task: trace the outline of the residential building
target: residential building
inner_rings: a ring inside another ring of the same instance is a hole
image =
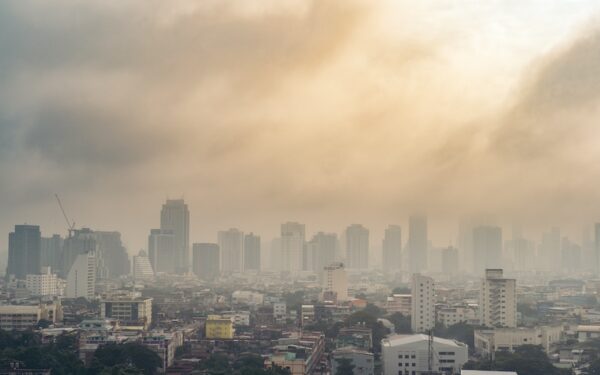
[[[129,274],[131,270],[131,266],[128,254],[126,249],[123,245],[121,239],[121,233],[117,231],[94,231],[93,236],[96,241],[97,246],[96,251],[96,270],[98,279],[116,278]]]
[[[229,318],[226,318],[216,315],[209,315],[205,323],[205,339],[232,339],[234,335],[233,319]]]
[[[100,319],[112,319],[117,320],[122,327],[139,327],[144,330],[147,330],[152,322],[152,298],[131,298],[121,296],[114,298],[109,298],[101,300],[100,305]]]
[[[165,372],[174,363],[176,350],[183,345],[183,333],[179,331],[174,331],[172,332],[163,332],[157,333],[151,332],[144,335],[141,339],[141,344],[157,353],[161,359],[162,365],[162,371]]]
[[[411,310],[411,328],[415,333],[427,332],[435,327],[435,285],[434,280],[430,277],[424,276],[420,274],[414,274],[412,279],[411,298],[412,307]]]
[[[42,267],[42,272],[39,274],[28,274],[26,277],[26,288],[30,291],[32,296],[58,296],[62,295],[63,290],[60,290],[61,283],[60,283],[57,275],[51,272],[50,267]]]
[[[242,272],[243,256],[244,236],[243,232],[235,228],[232,228],[226,231],[220,231],[218,234],[218,240],[220,252],[220,258],[221,272],[223,273]]]
[[[390,225],[385,231],[384,238],[382,242],[382,267],[384,272],[389,273],[393,273],[400,272],[402,268],[402,244],[401,227],[396,225]]]
[[[41,238],[41,259],[40,263],[41,267],[49,267],[55,272],[61,273],[62,261],[62,252],[63,248],[64,240],[59,234],[55,234],[48,238],[44,237]]]
[[[427,217],[414,215],[409,217],[409,236],[408,240],[409,258],[409,269],[411,273],[417,273],[425,271],[428,267],[428,230]]]
[[[166,273],[170,274],[175,273],[175,236],[173,230],[161,229],[151,229],[148,239],[148,250],[149,260],[155,273]]]
[[[14,232],[9,233],[8,250],[8,264],[6,272],[7,276],[13,275],[15,278],[24,280],[27,274],[39,274],[41,265],[41,236],[40,227],[35,225],[15,225]]]
[[[473,229],[473,239],[474,273],[481,273],[486,269],[502,267],[502,250],[503,246],[502,235],[502,229],[497,226],[478,226]]]
[[[293,333],[286,337],[279,339],[276,346],[272,349],[273,351],[265,360],[265,367],[270,368],[275,365],[285,369],[289,369],[291,375],[308,375],[313,374],[316,369],[323,354],[325,346],[325,340],[324,335],[320,332],[305,332],[299,333]]]
[[[281,225],[281,263],[279,269],[283,271],[295,273],[302,271],[304,268],[305,229],[305,225],[295,222],[288,222]]]
[[[331,374],[337,374],[337,368],[341,359],[349,360],[352,366],[353,366],[352,375],[374,375],[374,354],[368,351],[359,349],[352,347],[346,347],[342,348],[336,349],[331,353]]]
[[[16,330],[25,330],[30,329],[36,325],[41,320],[46,320],[55,323],[62,320],[62,307],[59,301],[48,303],[42,303],[34,305],[0,305],[0,329],[7,331]]]
[[[373,349],[372,329],[359,326],[353,327],[345,327],[340,329],[338,334],[335,339],[335,348],[342,348],[353,347],[361,350],[370,351]]]
[[[193,246],[193,264],[192,268],[195,275],[199,278],[208,280],[218,277],[220,270],[220,250],[218,244],[210,243],[195,243]]]
[[[323,273],[323,284],[322,286],[324,295],[335,296],[335,301],[348,301],[348,285],[347,274],[342,263],[334,263],[325,267]]]
[[[244,236],[244,271],[260,271],[261,267],[261,240],[260,236],[254,235],[253,233],[249,233]]]
[[[95,254],[97,250],[97,243],[93,231],[88,228],[83,228],[81,229],[71,230],[68,237],[64,241],[64,245],[62,253],[62,265],[61,269],[62,273],[60,277],[67,278],[70,272],[72,267],[79,255],[86,254],[91,252]],[[96,272],[95,267],[94,268],[94,272]]]
[[[459,269],[459,253],[457,248],[450,246],[442,250],[442,272],[448,275],[454,275],[458,273]]]
[[[579,325],[576,330],[578,342],[584,342],[589,340],[593,340],[600,339],[600,325]]]
[[[410,316],[412,313],[412,294],[394,294],[391,296],[387,297],[386,305],[386,309],[388,313],[400,313],[405,316]]]
[[[252,306],[256,306],[264,304],[264,295],[260,293],[252,291],[234,291],[232,294],[232,304],[242,304]]]
[[[160,218],[160,230],[164,230],[172,231],[174,237],[173,242],[173,250],[174,268],[176,273],[184,273],[188,271],[189,267],[189,212],[188,207],[183,199],[172,200],[168,199],[162,207]]]
[[[345,232],[346,248],[346,263],[348,268],[351,269],[364,270],[369,268],[369,230],[361,225],[359,224],[353,224],[348,227]]]
[[[383,375],[395,375],[400,374],[404,375],[425,374],[429,369],[429,336],[424,334],[417,334],[413,335],[397,335],[389,336],[382,340],[382,349],[383,371]],[[433,356],[433,361],[431,370],[446,374],[453,374],[458,373],[462,367],[468,360],[468,346],[458,341],[434,337],[432,342]]]
[[[96,260],[94,251],[90,251],[90,252],[77,255],[68,273],[65,294],[66,298],[76,298],[83,297],[91,300],[95,296],[96,274]]]
[[[317,232],[307,244],[306,249],[307,256],[306,257],[306,270],[319,272],[329,265],[335,262],[336,258],[336,250],[338,241],[336,233],[331,233]]]
[[[516,283],[516,279],[511,279],[503,278],[503,269],[486,269],[485,276],[482,280],[479,295],[479,300],[480,320],[481,324],[487,327],[516,327],[517,323]]]
[[[492,329],[476,330],[474,334],[475,351],[487,359],[497,351],[514,351],[515,348],[524,345],[532,345],[541,346],[547,353],[551,353],[551,346],[560,342],[563,332],[563,326],[537,326],[539,327],[527,328],[523,327],[515,328],[496,328]]]

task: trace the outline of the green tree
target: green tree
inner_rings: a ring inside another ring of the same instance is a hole
[[[390,322],[394,324],[396,333],[412,333],[411,325],[411,321],[410,317],[404,315],[398,312],[396,312],[386,317]]]
[[[99,347],[94,354],[94,363],[92,367],[94,373],[100,374],[107,369],[121,369],[124,367],[133,367],[141,371],[143,374],[150,375],[156,374],[158,369],[162,367],[162,360],[154,351],[138,343],[131,343],[119,344],[111,343]]]
[[[496,352],[494,360],[486,359],[479,361],[469,361],[462,367],[465,369],[482,370],[503,371],[512,371],[516,372],[520,375],[561,375],[562,371],[554,367],[540,346],[530,345],[523,345],[515,349],[514,353],[508,352]]]
[[[334,360],[337,362],[335,375],[353,375],[353,371],[355,367],[352,360],[348,358],[339,358]]]

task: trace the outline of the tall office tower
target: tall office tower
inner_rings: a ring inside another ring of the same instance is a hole
[[[214,279],[219,276],[220,264],[220,250],[218,244],[210,243],[195,243],[193,246],[193,273],[199,278],[206,280]]]
[[[401,227],[396,225],[390,225],[385,231],[384,238],[382,244],[382,264],[384,272],[389,273],[401,272],[402,258],[402,246]]]
[[[560,269],[561,255],[561,236],[559,228],[554,227],[548,232],[542,233],[542,240],[540,246],[540,253],[539,255],[544,271],[556,271]]]
[[[442,265],[441,263],[442,272],[448,275],[456,275],[459,271],[459,253],[457,248],[450,246],[443,249],[442,252]]]
[[[123,245],[121,239],[121,233],[117,231],[94,231],[94,237],[97,243],[96,261],[97,267],[97,279],[116,278],[129,274],[131,269],[129,257],[127,251]]]
[[[260,236],[254,235],[253,233],[249,233],[244,236],[244,271],[260,271],[261,267],[261,240]]]
[[[177,200],[167,200],[162,207],[160,225],[160,230],[172,230],[174,237],[174,262],[175,272],[182,274],[189,270],[189,209],[182,198]]]
[[[532,270],[536,268],[535,261],[535,244],[531,241],[521,237],[522,238],[515,238],[509,242],[509,247],[513,253],[514,262],[515,270],[520,271]]]
[[[146,252],[142,250],[140,250],[137,256],[133,256],[133,262],[132,273],[134,280],[151,280],[154,276],[154,271],[151,264],[148,256]]]
[[[594,230],[594,251],[595,249],[594,255],[595,255],[593,263],[594,263],[594,270],[596,274],[600,273],[600,223],[595,223]]]
[[[297,272],[302,271],[304,263],[305,231],[305,225],[295,222],[288,222],[281,225],[281,263],[280,270],[287,272]]]
[[[567,273],[572,274],[582,271],[582,266],[581,262],[582,260],[582,251],[581,246],[573,242],[567,237],[563,237],[561,247],[561,270],[569,272]]]
[[[474,260],[473,262],[475,267],[474,272],[479,274],[488,268],[500,268],[502,265],[502,251],[503,247],[502,234],[502,230],[500,227],[492,226],[479,226],[473,229],[473,240]]]
[[[175,261],[174,257],[175,247],[175,236],[172,230],[151,229],[148,239],[148,249],[149,259],[155,273],[169,273],[171,274],[175,272]]]
[[[414,274],[412,278],[411,297],[411,327],[414,333],[420,333],[427,332],[435,327],[435,285],[434,280],[430,277],[424,276],[420,274]]]
[[[348,284],[346,272],[342,263],[333,263],[323,268],[323,278],[322,276],[323,284],[322,286],[323,290],[323,300],[331,300],[334,296],[336,301],[348,301]]]
[[[94,256],[97,249],[97,244],[92,230],[88,228],[84,228],[70,231],[69,236],[65,239],[63,245],[62,258],[61,277],[66,278],[70,270],[78,255],[90,252],[94,252]]]
[[[61,261],[63,244],[63,239],[59,234],[54,234],[53,236],[48,238],[42,237],[41,240],[41,259],[40,263],[42,267],[50,267],[52,272],[57,273],[60,271],[62,265]]]
[[[516,327],[517,323],[516,283],[516,279],[509,279],[503,278],[503,269],[485,269],[485,276],[482,280],[479,295],[479,306],[480,320],[481,324],[487,327]]]
[[[91,300],[95,295],[96,273],[95,251],[90,251],[86,253],[81,253],[77,255],[69,270],[67,277],[67,282],[65,292],[65,296],[68,298],[76,298],[83,297]]]
[[[347,227],[345,234],[346,246],[346,262],[348,269],[368,269],[369,263],[369,230],[359,224],[354,224]]]
[[[427,218],[424,216],[411,216],[409,219],[409,236],[408,240],[409,256],[410,267],[409,268],[412,273],[418,273],[427,269],[428,265],[427,252],[428,254],[428,231]]]
[[[307,244],[306,248],[309,255],[310,260],[307,264],[307,270],[312,271],[320,272],[327,266],[335,262],[336,257],[337,239],[337,235],[334,233],[317,232]]]
[[[9,234],[9,250],[7,270],[7,275],[13,275],[18,279],[25,280],[27,274],[39,274],[41,271],[41,234],[39,226],[31,225],[15,225],[15,230]]]
[[[240,272],[242,271],[243,259],[244,233],[236,228],[232,228],[226,231],[220,231],[218,234],[218,242],[220,250],[220,260],[221,270],[223,273]]]

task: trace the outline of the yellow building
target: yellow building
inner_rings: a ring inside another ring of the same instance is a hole
[[[209,315],[205,323],[205,337],[208,339],[232,339],[234,335],[233,320],[230,318],[226,318],[216,315]]]

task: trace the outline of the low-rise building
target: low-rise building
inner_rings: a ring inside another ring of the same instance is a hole
[[[251,291],[234,291],[232,294],[232,304],[242,304],[252,306],[262,305],[264,302],[264,295],[260,293]]]
[[[62,286],[63,284],[56,274],[52,274],[50,267],[42,267],[42,272],[39,274],[30,274],[26,275],[26,288],[30,291],[32,296],[59,296],[63,294],[63,290]]]
[[[391,336],[382,340],[382,354],[384,375],[404,375],[421,374],[429,370],[429,358],[428,354],[429,342],[429,336],[424,334],[416,334],[414,335],[397,335]],[[457,341],[434,337],[432,345],[434,353],[433,370],[446,374],[458,373],[462,367],[468,360],[468,345]]]
[[[578,342],[583,342],[600,338],[600,325],[579,325],[576,330]]]
[[[205,323],[205,337],[208,339],[232,339],[234,335],[233,319],[227,318],[217,315],[209,315]]]
[[[400,313],[406,316],[410,316],[412,307],[412,298],[411,294],[394,294],[387,298],[386,305],[386,310],[390,313]]]
[[[41,320],[46,320],[55,323],[62,320],[62,307],[58,301],[57,302],[47,303],[42,303],[34,305],[0,305],[0,329],[9,331],[14,330],[24,330],[32,328]]]
[[[303,332],[302,334],[294,333],[287,337],[279,339],[277,345],[273,348],[273,352],[265,360],[265,367],[270,368],[274,365],[290,370],[290,375],[308,375],[314,372],[323,354],[325,343],[324,335],[320,332]]]
[[[484,356],[488,356],[497,351],[514,351],[515,348],[522,345],[541,345],[545,351],[549,352],[551,346],[559,342],[562,336],[563,326],[543,326],[533,328],[501,328],[480,330],[476,330],[474,334],[475,351]]]
[[[335,344],[336,348],[353,347],[359,349],[368,351],[372,350],[373,345],[372,334],[372,330],[368,328],[362,327],[351,327],[347,328],[341,328],[335,340]]]
[[[331,374],[337,374],[337,368],[340,360],[344,359],[349,360],[353,367],[352,375],[374,375],[374,354],[370,352],[353,347],[347,347],[334,350],[331,355]]]
[[[111,319],[118,320],[122,327],[131,327],[135,329],[139,327],[140,329],[147,330],[152,321],[152,298],[140,298],[121,296],[113,298],[109,298],[101,300],[100,307],[100,319]]]
[[[142,336],[141,343],[145,346],[156,352],[162,360],[162,370],[164,371],[174,363],[176,348],[183,346],[183,334],[177,330],[173,332],[161,333],[156,334],[152,333]]]

